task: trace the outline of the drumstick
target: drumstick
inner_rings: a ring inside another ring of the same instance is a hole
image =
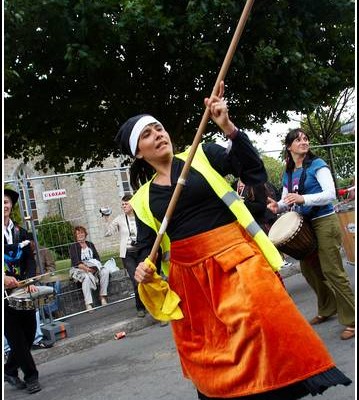
[[[18,281],[18,286],[16,287],[20,288],[25,287],[37,282],[39,279],[36,277],[31,277],[33,278],[29,278],[21,281]]]
[[[53,271],[38,275],[35,276],[21,281],[18,281],[18,287],[24,287],[36,282],[38,282],[42,278],[49,275],[53,275],[53,276],[60,272],[64,271],[68,271],[68,268],[64,268],[64,269]]]

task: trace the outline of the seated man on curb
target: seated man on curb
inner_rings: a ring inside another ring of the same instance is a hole
[[[36,275],[48,273],[56,273],[56,266],[54,258],[50,250],[47,248],[39,246],[39,257],[37,258],[36,248],[32,233],[30,233],[31,240],[30,245],[37,263],[36,268]],[[60,309],[60,301],[57,296],[51,303],[44,306],[44,310],[47,315],[51,314],[54,318],[59,318],[64,316],[63,312]],[[61,292],[61,284],[59,280],[52,282],[44,283],[48,286],[52,286],[58,296]],[[41,269],[39,264],[41,264]]]

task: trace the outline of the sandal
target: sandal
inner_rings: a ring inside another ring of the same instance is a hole
[[[353,327],[347,326],[343,331],[340,336],[341,339],[343,340],[347,340],[354,337],[355,335],[355,327]]]
[[[309,322],[311,325],[315,325],[323,323],[327,321],[330,317],[331,316],[322,316],[318,315],[316,316],[309,321]]]

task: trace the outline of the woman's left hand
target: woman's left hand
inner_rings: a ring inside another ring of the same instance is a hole
[[[28,292],[30,293],[34,293],[39,291],[38,287],[34,285],[29,285],[28,288]]]
[[[304,204],[304,198],[302,195],[295,193],[289,193],[285,196],[284,200],[285,204],[289,205],[296,204]]]

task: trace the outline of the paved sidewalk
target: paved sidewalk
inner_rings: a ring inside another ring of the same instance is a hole
[[[115,333],[122,331],[128,333],[143,329],[148,326],[159,323],[148,314],[143,318],[136,317],[135,299],[132,298],[120,303],[116,303],[94,309],[91,313],[85,313],[68,318],[60,319],[70,325],[71,335],[67,338],[57,340],[55,344],[52,348],[36,350],[32,352],[36,363],[39,364],[56,359],[65,355],[89,348],[105,341],[113,339]]]

